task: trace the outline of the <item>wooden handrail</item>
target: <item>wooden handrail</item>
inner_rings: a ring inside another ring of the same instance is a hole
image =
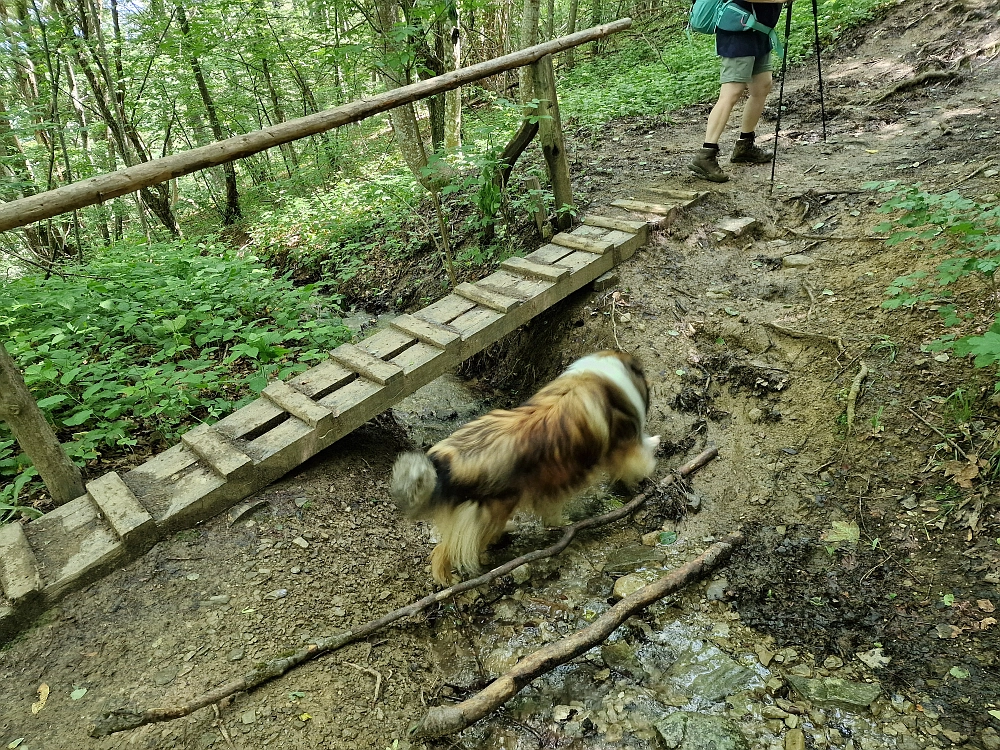
[[[284,122],[270,127],[143,163],[0,205],[0,232],[47,219],[69,211],[92,205],[197,171],[241,158],[308,136],[339,127],[423,98],[519,67],[534,63],[542,58],[629,28],[632,20],[625,18],[559,38],[439,76],[378,94],[370,99],[364,99]]]

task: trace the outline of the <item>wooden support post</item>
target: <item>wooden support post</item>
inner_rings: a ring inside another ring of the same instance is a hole
[[[563,136],[551,56],[545,56],[531,66],[535,81],[535,91],[539,101],[537,112],[539,119],[539,139],[548,168],[548,172],[554,195],[556,217],[555,222],[557,228],[561,230],[568,229],[572,222],[570,210],[574,208],[568,160]]]

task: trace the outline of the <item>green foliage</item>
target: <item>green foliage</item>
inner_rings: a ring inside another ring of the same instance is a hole
[[[303,370],[349,336],[336,314],[336,298],[321,295],[320,285],[294,287],[287,277],[277,278],[253,256],[241,256],[213,242],[178,241],[145,247],[118,245],[84,266],[68,268],[66,277],[27,276],[0,288],[0,333],[46,417],[54,424],[68,454],[80,465],[103,454],[128,452],[138,445],[161,447],[194,421],[213,421],[241,405],[264,387],[269,379]],[[35,471],[24,456],[16,453],[5,428],[0,428],[0,503],[13,504]]]
[[[918,270],[896,278],[887,290],[888,299],[882,305],[885,309],[911,308],[930,305],[937,309],[948,327],[974,322],[974,312],[963,306],[954,289],[963,280],[986,282],[992,295],[996,294],[996,272],[1000,265],[1000,205],[974,201],[963,197],[956,191],[940,194],[929,193],[916,186],[902,186],[896,181],[866,183],[865,187],[893,195],[879,208],[879,212],[893,214],[892,218],[876,227],[876,231],[891,233],[887,241],[889,245],[905,244],[921,248],[933,255],[937,264],[932,272]],[[965,335],[947,334],[928,346],[931,351],[951,350],[958,356],[972,355],[976,368],[987,368],[1000,364],[1000,312],[995,312],[990,325],[980,332]],[[1000,391],[999,380],[995,390]]]
[[[714,36],[686,33],[686,14],[678,11],[672,18],[668,18],[659,30],[632,39],[620,49],[586,61],[564,75],[560,82],[560,106],[564,117],[586,125],[602,124],[614,118],[642,116],[655,116],[717,96],[719,91],[719,73]],[[818,15],[821,44],[832,42],[847,29],[870,20],[879,9],[890,4],[887,0],[819,0]],[[793,7],[792,33],[788,45],[789,62],[794,62],[813,54],[813,25],[811,4],[801,3]],[[775,68],[780,70],[780,59],[774,59]]]

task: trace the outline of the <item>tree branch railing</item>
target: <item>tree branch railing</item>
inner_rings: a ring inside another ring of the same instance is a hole
[[[625,18],[559,38],[429,79],[380,93],[370,98],[352,102],[246,134],[234,136],[211,144],[139,164],[0,205],[0,232],[21,227],[77,209],[96,204],[207,168],[221,165],[299,139],[340,127],[421,99],[471,83],[512,69],[534,64],[550,55],[626,30],[631,26],[631,19]],[[553,146],[545,142],[546,160]],[[557,104],[553,101],[554,117],[558,118]]]

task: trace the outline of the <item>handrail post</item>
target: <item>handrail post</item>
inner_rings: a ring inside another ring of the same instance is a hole
[[[535,94],[539,101],[537,111],[539,122],[539,138],[553,191],[556,215],[555,222],[556,227],[561,230],[568,229],[572,222],[572,210],[574,206],[568,161],[561,123],[555,80],[551,55],[547,55],[531,65],[535,86]]]

